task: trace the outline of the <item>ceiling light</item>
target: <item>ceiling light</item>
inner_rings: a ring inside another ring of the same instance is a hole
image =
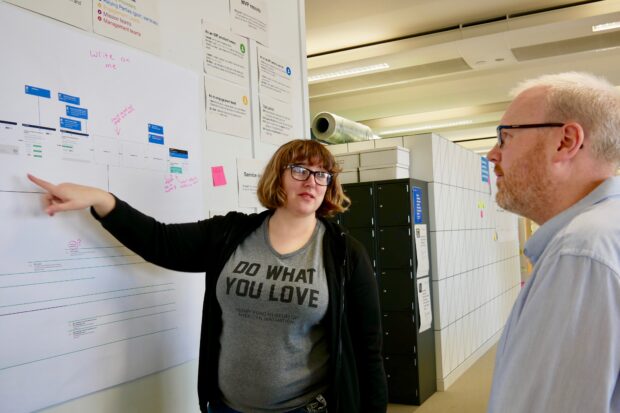
[[[371,72],[389,68],[389,64],[385,63],[375,65],[360,67],[331,72],[311,76],[307,77],[309,82],[328,79],[348,76]]]
[[[620,28],[620,21],[615,21],[617,22],[612,22],[595,25],[592,26],[592,31],[595,32],[609,30],[613,29]]]
[[[471,120],[464,120],[460,121],[450,122],[445,123],[429,124],[416,127],[394,130],[385,131],[378,134],[380,135],[388,135],[408,132],[412,132],[424,130],[431,130],[464,125],[472,124],[474,122]]]

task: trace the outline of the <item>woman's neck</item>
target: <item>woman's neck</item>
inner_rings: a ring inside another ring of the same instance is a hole
[[[295,216],[282,209],[277,209],[271,217],[268,226],[269,241],[275,250],[282,254],[292,252],[304,246],[309,240],[314,232],[317,221],[316,215],[300,216]]]

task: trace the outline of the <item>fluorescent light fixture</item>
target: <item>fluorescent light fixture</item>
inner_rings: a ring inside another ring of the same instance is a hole
[[[615,21],[617,22],[612,22],[595,25],[592,26],[592,32],[596,32],[615,29],[620,28],[620,21]]]
[[[386,63],[381,63],[381,64],[347,69],[310,76],[308,78],[309,82],[328,79],[348,76],[381,70],[389,68],[389,65]]]
[[[425,130],[430,130],[446,128],[455,126],[459,126],[471,124],[474,122],[471,120],[463,120],[461,121],[449,122],[445,123],[429,124],[416,127],[385,131],[378,134],[381,135],[387,135]]]

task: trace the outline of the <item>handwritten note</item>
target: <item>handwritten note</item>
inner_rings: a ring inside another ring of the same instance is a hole
[[[111,120],[114,126],[114,129],[117,136],[120,136],[120,132],[121,130],[120,125],[123,120],[130,114],[134,112],[134,110],[133,105],[129,105],[122,110],[117,114],[113,116]]]
[[[174,174],[164,175],[164,192],[169,193],[177,190],[178,189],[182,189],[194,186],[199,182],[198,176],[185,177],[181,175]]]
[[[119,68],[121,64],[127,64],[131,62],[131,61],[128,57],[124,56],[115,55],[112,53],[101,50],[92,50],[92,48],[89,52],[90,57],[97,60],[102,61],[106,69],[115,70]]]

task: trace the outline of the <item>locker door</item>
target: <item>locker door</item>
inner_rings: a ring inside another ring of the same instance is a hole
[[[397,403],[419,404],[418,387],[418,379],[416,357],[413,353],[409,355],[385,355],[384,362],[388,384],[389,401]]]
[[[366,249],[373,265],[373,267],[376,267],[376,260],[375,237],[375,232],[373,228],[350,228],[349,231],[350,235],[359,241]]]
[[[414,283],[412,277],[411,270],[405,269],[382,269],[379,274],[380,280],[380,297],[381,307],[383,311],[410,311],[414,310],[414,296],[415,292]]]
[[[409,268],[413,266],[412,257],[413,253],[410,227],[389,227],[378,229],[377,246],[378,256],[382,269],[395,268]]]
[[[410,213],[409,186],[407,181],[402,181],[393,183],[377,183],[377,225],[381,227],[390,226],[403,226],[410,225],[411,220]]]
[[[352,203],[348,211],[343,214],[341,224],[348,228],[363,227],[372,227],[374,224],[374,212],[373,201],[372,184],[354,184],[350,185],[344,185],[343,188],[346,195],[351,199]]]
[[[412,311],[403,311],[401,312],[383,312],[382,317],[383,339],[383,348],[384,354],[414,354],[415,352],[417,329]]]

